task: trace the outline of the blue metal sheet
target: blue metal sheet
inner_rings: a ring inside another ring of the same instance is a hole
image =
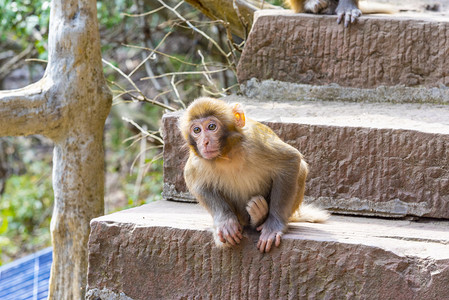
[[[48,288],[52,259],[52,248],[48,248],[35,253],[0,267],[0,300],[23,300],[28,299],[35,300],[46,299],[48,294]]]

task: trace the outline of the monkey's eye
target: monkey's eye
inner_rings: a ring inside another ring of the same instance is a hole
[[[217,127],[217,125],[213,123],[212,123],[208,125],[208,129],[212,131],[215,131]]]
[[[193,131],[195,134],[199,134],[201,132],[201,128],[197,127],[195,127],[194,129],[193,127]]]

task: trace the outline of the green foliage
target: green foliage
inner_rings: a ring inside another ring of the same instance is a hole
[[[266,1],[269,2],[271,4],[278,6],[285,7],[285,0],[270,0]]]
[[[29,166],[26,174],[22,175],[13,175],[7,180],[5,191],[1,197],[0,204],[0,266],[6,257],[14,257],[18,250],[26,252],[45,247],[50,245],[49,227],[53,204],[53,195],[51,183],[51,168],[49,162],[41,161],[34,161]]]
[[[124,11],[133,5],[135,1],[131,0],[116,0],[112,1],[97,1],[97,12],[99,23],[103,26],[107,28],[112,28],[123,22],[123,16],[119,12]]]
[[[114,70],[105,66],[105,73],[117,97],[105,129],[106,189],[106,212],[113,211],[150,202],[161,198],[162,186],[162,160],[152,160],[162,153],[158,139],[147,138],[147,143],[141,143],[141,132],[120,118],[124,115],[150,131],[158,131],[162,109],[136,98],[141,95],[176,108],[182,108],[181,100],[186,102],[204,94],[225,95],[233,85],[238,90],[234,73],[240,50],[226,41],[226,33],[220,22],[211,22],[187,4],[180,4],[178,0],[165,1],[197,27],[204,31],[211,38],[206,38],[191,29],[185,22],[166,9],[140,17],[125,16],[121,13],[139,15],[160,8],[158,1],[115,0],[109,1],[97,1],[98,18],[102,40],[103,57],[127,74],[137,68],[131,77],[140,90],[136,92],[134,87]],[[0,196],[0,264],[32,251],[50,245],[49,225],[53,203],[53,195],[51,187],[50,152],[44,160],[37,161],[32,145],[27,145],[31,156],[19,155],[27,167],[24,175],[15,174],[8,179],[4,194]],[[50,0],[22,1],[0,0],[0,46],[15,44],[11,48],[17,54],[27,47],[31,40],[42,59],[47,59],[43,44],[47,43]],[[155,48],[166,55],[157,52],[150,57],[145,64],[140,64]],[[227,55],[217,49],[212,40],[216,41]],[[139,79],[153,76],[152,81]],[[145,151],[145,162],[139,159]],[[205,73],[227,69],[223,72]],[[161,87],[156,88],[155,82]]]
[[[145,150],[140,143],[141,135],[132,131],[133,128],[128,126],[118,117],[127,105],[113,106],[111,116],[107,122],[107,129],[105,133],[106,167],[107,181],[114,179],[115,182],[106,185],[106,207],[107,213],[121,209],[127,208],[161,199],[163,181],[162,174],[162,159],[156,159],[161,153],[162,148],[156,149],[147,149],[157,147],[149,141],[145,144]],[[133,114],[133,120],[138,119],[141,125],[147,123],[148,126],[152,126],[144,120],[159,120],[161,116],[161,112],[151,105],[141,106],[140,114]],[[108,196],[117,192],[121,192],[126,201],[120,204],[114,203],[108,203]],[[140,165],[140,158],[143,154],[145,159],[142,165]],[[144,175],[139,180],[139,172]],[[134,139],[129,137],[134,135]]]
[[[36,1],[28,0],[20,1],[2,0],[0,7],[0,42],[4,42],[8,39],[14,40],[24,47],[29,44],[30,38],[37,34],[43,36],[43,39],[33,39],[36,48],[42,58],[46,58],[46,52],[44,46],[47,40],[48,27],[50,12],[50,0],[40,0]]]
[[[136,182],[138,175],[138,169],[133,169],[132,173],[128,175],[126,179],[125,190],[125,194],[128,195],[128,205],[124,208],[128,208],[163,199],[161,195],[162,191],[162,183],[163,179],[162,172],[162,168],[163,164],[161,159],[154,161],[147,159],[145,167],[149,167],[149,169],[145,174],[142,181],[137,198],[134,200],[134,195],[136,187]],[[153,157],[154,153],[149,152],[148,155],[149,157]]]

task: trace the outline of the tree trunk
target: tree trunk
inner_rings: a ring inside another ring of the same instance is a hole
[[[91,219],[103,214],[104,200],[104,157],[102,139],[104,123],[110,109],[112,97],[103,77],[96,7],[96,0],[53,0],[51,6],[48,64],[43,78],[38,82],[19,90],[5,91],[0,92],[0,136],[11,136],[41,134],[50,138],[55,142],[53,174],[53,183],[55,202],[51,226],[53,249],[53,262],[50,280],[49,299],[84,299],[87,271],[87,243],[90,229],[89,224]]]
[[[245,40],[252,26],[254,12],[261,9],[282,9],[281,7],[270,4],[263,0],[185,0],[212,20],[222,20],[226,22],[228,27],[232,33]]]

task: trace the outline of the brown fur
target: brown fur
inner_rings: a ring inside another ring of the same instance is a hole
[[[269,252],[272,244],[279,245],[281,236],[289,219],[300,220],[302,214],[300,209],[303,199],[308,168],[300,152],[284,142],[268,127],[258,122],[248,119],[245,126],[241,125],[231,106],[220,100],[209,98],[201,98],[194,101],[180,120],[180,128],[191,150],[184,172],[185,181],[190,191],[211,214],[214,220],[215,229],[215,240],[225,244],[238,244],[242,237],[242,225],[257,225],[262,232],[257,247],[263,252]],[[202,132],[195,137],[191,130],[192,124],[203,122],[207,123],[215,118],[219,120],[219,126],[223,126],[226,130],[217,129],[216,133],[203,133],[209,135],[224,134],[222,141],[225,145],[220,145],[221,153],[213,158],[203,158],[201,146],[194,144],[204,138]],[[251,205],[254,200],[261,197],[267,201],[269,207],[268,211],[262,208],[255,212]],[[316,218],[308,216],[307,221],[324,221],[328,214],[315,209]],[[240,115],[244,118],[243,110]]]

